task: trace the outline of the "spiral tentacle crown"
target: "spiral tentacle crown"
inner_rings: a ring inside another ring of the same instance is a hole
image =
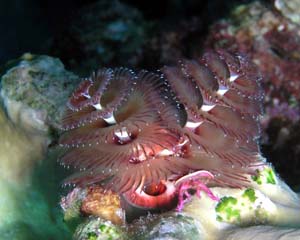
[[[126,68],[102,69],[83,81],[69,99],[63,121],[63,133],[58,143],[66,149],[61,159],[62,163],[79,170],[65,181],[83,186],[100,182],[104,187],[129,197],[132,203],[146,207],[148,206],[138,197],[147,193],[150,197],[161,195],[160,201],[168,203],[168,197],[163,194],[168,192],[165,188],[172,182],[198,171],[208,171],[212,176],[206,184],[231,187],[242,187],[247,185],[248,181],[246,174],[253,174],[262,162],[257,142],[260,134],[258,121],[261,113],[261,102],[263,95],[260,85],[260,78],[255,67],[244,56],[230,54],[224,51],[205,53],[201,58],[194,60],[181,60],[177,66],[165,67],[156,73],[143,70],[136,73]]]

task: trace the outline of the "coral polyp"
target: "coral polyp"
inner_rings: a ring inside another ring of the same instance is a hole
[[[232,187],[246,187],[249,181],[245,174],[253,174],[262,163],[257,142],[260,132],[258,121],[261,110],[262,93],[260,89],[260,77],[255,68],[245,56],[230,54],[224,51],[205,53],[202,58],[194,60],[181,60],[177,66],[165,67],[156,73],[143,70],[136,73],[126,68],[102,69],[83,81],[70,98],[63,121],[64,132],[59,142],[66,150],[61,159],[62,163],[78,169],[66,182],[82,186],[97,184],[123,195],[129,202],[142,207],[161,206],[160,202],[153,204],[151,199],[157,197],[168,204],[168,197],[173,196],[177,191],[175,186],[184,186],[175,182],[195,172],[207,172],[210,177],[206,177],[205,186],[214,185]],[[193,184],[200,183],[203,176],[192,181]],[[145,195],[149,200],[141,199]]]

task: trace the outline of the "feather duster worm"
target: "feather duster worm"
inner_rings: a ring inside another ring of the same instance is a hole
[[[197,172],[206,173],[207,181],[202,186],[213,184],[220,186],[239,187],[246,186],[248,181],[244,174],[253,174],[261,161],[257,142],[260,132],[258,121],[261,110],[262,93],[260,89],[260,79],[255,69],[244,56],[230,54],[224,51],[205,53],[202,58],[194,60],[183,60],[176,66],[164,67],[159,74],[143,71],[136,73],[126,68],[102,69],[83,81],[70,98],[63,121],[64,134],[60,138],[60,145],[67,149],[61,160],[66,165],[70,165],[80,170],[65,181],[80,185],[100,184],[120,194],[133,205],[146,208],[161,208],[167,206],[174,199],[179,183],[186,179],[192,180],[188,176],[197,176]]]

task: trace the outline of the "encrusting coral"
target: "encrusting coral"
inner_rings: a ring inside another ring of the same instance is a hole
[[[126,68],[102,69],[83,81],[69,99],[63,121],[63,132],[58,143],[66,149],[61,159],[63,165],[73,166],[77,171],[65,182],[84,186],[100,184],[105,188],[115,192],[132,205],[147,209],[168,209],[175,206],[179,190],[179,205],[188,198],[188,192],[180,193],[188,188],[183,185],[189,185],[197,191],[205,191],[213,198],[217,199],[209,190],[208,186],[243,187],[248,185],[249,179],[245,175],[253,175],[264,163],[260,154],[257,142],[260,134],[258,119],[261,113],[261,102],[263,94],[260,88],[260,77],[255,68],[245,56],[231,54],[221,51],[205,53],[201,58],[194,60],[183,60],[176,66],[162,68],[157,74],[143,70],[136,73]]]
[[[98,186],[96,187],[89,187],[88,190],[86,198],[83,201],[81,206],[81,210],[84,214],[88,214],[101,217],[104,219],[108,219],[112,222],[118,224],[123,223],[125,218],[124,217],[124,213],[121,207],[120,201],[120,197],[115,193],[114,193],[110,190],[106,191],[100,187]]]

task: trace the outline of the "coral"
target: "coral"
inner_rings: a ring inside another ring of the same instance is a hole
[[[63,104],[67,99],[67,97],[73,89],[73,85],[78,83],[79,78],[72,73],[65,70],[63,65],[60,60],[47,56],[32,55],[28,53],[23,55],[20,59],[14,61],[12,66],[6,70],[1,78],[1,97],[6,111],[11,120],[17,125],[27,130],[32,133],[47,133],[51,129],[59,129],[60,121],[64,109]]]
[[[85,189],[75,188],[71,191],[71,192],[67,194],[67,196],[61,198],[60,205],[64,213],[64,220],[67,221],[72,220],[70,219],[78,218],[80,215],[80,208],[82,204],[83,199],[86,197],[86,193],[87,194]]]
[[[236,204],[237,206],[237,199],[233,197],[222,197],[220,201],[216,207],[216,212],[220,214],[221,213],[223,213],[225,216],[217,215],[217,220],[222,222],[224,217],[227,221],[231,221],[233,219],[236,221],[240,221],[240,210],[234,207]]]
[[[121,207],[121,200],[119,195],[115,193],[110,190],[105,190],[99,186],[94,185],[84,188],[80,188],[76,187],[69,193],[64,197],[61,198],[60,205],[63,211],[64,215],[64,219],[66,222],[70,222],[73,220],[78,220],[82,216],[92,216],[99,217],[104,220],[110,221],[115,224],[119,225],[124,223],[125,219],[124,211]]]
[[[60,137],[59,144],[66,149],[61,160],[64,165],[70,165],[78,169],[66,182],[84,186],[99,182],[106,188],[123,195],[126,200],[135,205],[140,206],[140,195],[133,192],[142,193],[153,197],[143,198],[143,207],[152,206],[154,199],[169,202],[163,195],[172,196],[176,190],[165,183],[175,181],[186,175],[203,169],[213,176],[207,184],[215,184],[219,186],[240,187],[246,186],[250,182],[244,174],[255,174],[255,170],[264,164],[259,153],[257,142],[260,132],[257,120],[262,110],[260,105],[263,95],[259,87],[260,77],[245,56],[233,55],[223,51],[207,53],[197,60],[183,60],[176,66],[163,68],[161,75],[142,70],[137,73],[124,68],[110,69],[102,69],[83,81],[69,99],[63,121],[63,128],[66,132]],[[154,204],[163,210],[163,205]]]
[[[267,166],[260,171],[261,179],[261,185],[249,178],[251,183],[249,187],[240,189],[236,188],[210,187],[210,191],[221,200],[215,201],[205,193],[199,199],[195,194],[186,204],[181,212],[171,211],[155,215],[149,214],[136,220],[128,226],[131,239],[157,239],[161,238],[182,239],[231,239],[228,235],[234,234],[239,235],[241,239],[248,239],[249,235],[254,236],[251,234],[243,235],[243,232],[253,228],[250,226],[259,225],[263,229],[267,229],[266,224],[275,226],[269,236],[278,236],[285,228],[289,233],[292,229],[300,226],[299,208],[300,204],[299,197],[286,186],[274,172],[274,169]],[[294,239],[299,238],[299,231],[295,231]],[[275,183],[268,183],[267,178],[272,179]]]
[[[222,197],[215,207],[216,216],[216,220],[221,222],[225,222],[244,225],[249,225],[254,221],[257,223],[265,223],[272,224],[276,223],[280,225],[284,225],[284,220],[291,221],[290,219],[278,218],[274,218],[277,210],[281,214],[286,214],[290,211],[298,211],[295,209],[293,210],[288,207],[285,210],[281,209],[281,205],[279,204],[271,198],[269,198],[257,189],[247,188],[240,192]],[[291,218],[295,217],[298,225],[300,219],[295,215]],[[265,169],[266,173],[270,171],[270,169]],[[286,213],[280,212],[282,211],[286,211]],[[270,183],[274,185],[276,183]]]
[[[198,223],[192,218],[183,214],[177,213],[166,213],[159,215],[154,215],[142,218],[134,222],[131,227],[131,232],[134,233],[130,235],[131,239],[139,239],[143,240],[152,239],[170,239],[174,240],[189,239],[202,239],[201,231],[198,227]],[[140,229],[138,231],[135,229]]]
[[[300,18],[299,19],[300,7],[300,2],[297,0],[275,0],[274,3],[275,8],[284,16],[289,19],[296,24],[299,24]]]
[[[281,226],[299,227],[300,222],[299,213],[299,197],[283,182],[275,175],[273,167],[265,166],[259,173],[257,178],[251,179],[251,184],[246,188],[239,189],[235,188],[229,188],[211,187],[210,191],[221,200],[215,201],[205,194],[200,198],[192,196],[189,202],[186,203],[182,213],[192,217],[201,223],[202,227],[209,236],[219,236],[214,239],[228,239],[222,235],[230,228],[234,225],[243,227],[262,224]],[[230,223],[230,225],[224,225],[224,223]],[[202,239],[209,239],[209,237],[205,238]]]
[[[54,239],[69,239],[70,235],[69,231],[62,221],[62,215],[56,201],[60,197],[58,183],[53,173],[58,174],[59,169],[54,170],[47,163],[51,162],[52,166],[56,163],[55,159],[45,159],[44,139],[39,136],[31,135],[29,136],[12,123],[5,115],[4,111],[0,107],[0,203],[0,238],[5,239],[40,239],[46,237]],[[40,174],[42,167],[46,169],[41,178]]]
[[[44,146],[43,142],[46,140],[43,137],[35,136],[28,137],[24,132],[14,126],[5,115],[5,113],[0,107],[0,136],[1,134],[0,143],[0,178],[11,183],[15,183],[16,185],[23,184],[28,184],[35,165],[42,157],[44,153]]]
[[[57,105],[51,105],[49,99],[56,104],[60,101],[66,101],[66,95],[63,91],[63,84],[67,82],[65,78],[76,76],[66,71],[59,60],[44,56],[34,56],[30,54],[25,54],[19,59],[13,60],[3,68],[1,83],[0,132],[0,220],[0,235],[2,239],[40,239],[44,238],[55,239],[70,239],[70,231],[62,221],[62,214],[56,202],[59,197],[59,176],[61,169],[53,169],[56,164],[55,159],[50,159],[45,153],[47,149],[45,145],[49,140],[49,135],[44,135],[46,126],[54,125],[57,112]],[[40,111],[54,115],[47,115],[48,122],[42,122],[37,113]],[[42,84],[53,84],[53,88],[43,87]],[[23,124],[24,117],[28,117],[27,126]],[[71,90],[70,85],[66,86],[66,91]],[[57,95],[57,99],[50,99]],[[50,98],[45,101],[45,96]],[[27,113],[36,113],[32,115]],[[29,124],[30,128],[26,128]]]
[[[284,17],[278,14],[271,9],[266,7],[261,3],[255,2],[247,5],[242,5],[234,9],[230,20],[224,20],[212,26],[210,33],[207,39],[206,47],[211,48],[226,48],[235,51],[239,51],[247,53],[250,57],[258,66],[264,77],[264,85],[267,94],[266,101],[268,101],[275,97],[285,101],[292,95],[298,100],[300,91],[298,78],[299,74],[299,53],[300,43],[299,26],[294,24]]]
[[[110,190],[105,191],[103,188],[96,186],[90,186],[87,191],[87,195],[84,199],[81,206],[81,212],[85,214],[90,215],[101,217],[103,219],[108,220],[116,224],[120,224],[124,222],[125,218],[124,212],[121,207],[121,203],[119,195],[118,195]]]
[[[272,184],[276,184],[275,175],[274,170],[266,167],[266,168],[261,171],[258,171],[258,174],[254,176],[252,176],[253,181],[258,182],[256,183],[260,185],[264,183]]]
[[[73,237],[73,239],[78,240],[123,240],[128,239],[122,229],[108,221],[105,221],[99,218],[91,218],[77,228],[75,233]]]

